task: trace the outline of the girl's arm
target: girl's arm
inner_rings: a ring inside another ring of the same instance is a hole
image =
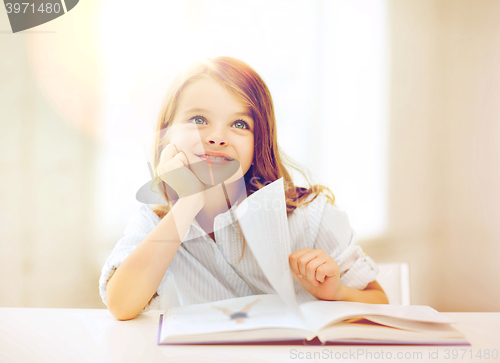
[[[183,239],[187,232],[192,221],[204,205],[204,197],[199,194],[179,199],[170,211],[149,234],[130,254],[117,269],[108,282],[106,303],[109,310],[113,316],[119,320],[127,320],[135,318],[144,308],[155,293]]]
[[[321,249],[316,249],[306,248],[293,252],[289,257],[289,262],[294,277],[304,289],[317,298],[324,300],[339,300],[369,303],[378,303],[387,304],[388,300],[383,290],[376,281],[369,283],[364,290],[359,290],[345,286],[340,283],[340,276],[339,265],[331,256]]]
[[[339,296],[338,300],[359,302],[368,303],[389,304],[386,294],[376,280],[367,285],[367,287],[363,290],[359,290],[349,287],[340,284],[340,289]]]

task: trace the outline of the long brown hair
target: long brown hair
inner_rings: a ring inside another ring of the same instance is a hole
[[[237,59],[229,57],[219,57],[196,63],[177,76],[168,91],[162,105],[157,125],[157,135],[154,152],[155,183],[167,201],[167,205],[158,205],[152,209],[161,219],[167,214],[174,201],[169,201],[164,183],[156,173],[162,151],[165,147],[165,133],[173,121],[183,89],[197,80],[209,78],[218,82],[250,110],[254,123],[254,155],[253,164],[244,176],[248,196],[270,183],[280,178],[284,179],[287,214],[292,213],[298,206],[310,203],[322,192],[333,205],[335,199],[333,194],[327,187],[320,185],[311,185],[310,178],[307,172],[278,148],[275,114],[271,95],[266,85],[259,75],[247,64]],[[308,184],[307,188],[295,186],[286,167],[290,167],[301,173]]]

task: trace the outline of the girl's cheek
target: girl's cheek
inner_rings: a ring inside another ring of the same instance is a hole
[[[196,128],[186,127],[175,127],[172,129],[168,139],[169,143],[174,143],[180,152],[180,150],[186,152],[190,151],[192,152],[195,145],[199,144],[201,141],[199,133]]]

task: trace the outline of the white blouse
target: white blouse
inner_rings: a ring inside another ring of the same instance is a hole
[[[152,309],[166,310],[169,298],[166,293],[167,279],[171,279],[175,285],[181,305],[202,303],[257,294],[272,294],[276,293],[264,275],[247,244],[243,252],[243,235],[237,223],[227,225],[231,210],[215,217],[214,228],[217,244],[205,232],[194,218],[184,239],[166,272],[154,296],[142,312]],[[361,290],[377,278],[378,268],[371,258],[365,255],[358,244],[345,212],[330,204],[325,196],[320,195],[312,202],[298,208],[288,216],[292,252],[305,248],[322,249],[333,257],[340,267],[340,284]],[[130,219],[124,233],[124,237],[120,239],[104,264],[99,282],[100,293],[102,300],[106,304],[106,284],[114,272],[133,250],[156,226],[161,221],[148,204],[143,204]],[[294,284],[298,303],[317,299],[301,287],[294,279]]]

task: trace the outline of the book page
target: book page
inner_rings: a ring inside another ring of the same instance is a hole
[[[217,333],[256,330],[277,328],[284,329],[291,329],[296,338],[315,336],[307,328],[301,319],[295,314],[287,309],[284,303],[279,296],[271,294],[255,295],[224,300],[207,303],[190,305],[181,307],[173,307],[166,310],[163,319],[160,342],[174,341],[185,335],[185,341],[197,342],[197,336]]]
[[[259,190],[246,199],[236,210],[236,217],[240,224],[244,237],[263,272],[274,289],[290,309],[300,314],[293,284],[293,278],[291,269],[289,265],[289,257],[291,250],[284,190],[283,177]]]
[[[322,342],[346,342],[355,343],[368,342],[380,344],[422,344],[426,345],[443,344],[468,344],[467,340],[464,335],[449,325],[443,324],[436,324],[444,327],[440,332],[436,331],[432,333],[425,331],[421,331],[403,330],[379,325],[366,321],[366,323],[339,323],[322,330],[318,335],[318,339]]]
[[[453,322],[452,320],[428,306],[410,305],[398,305],[370,304],[354,302],[336,301],[314,301],[301,304],[301,309],[312,331],[318,332],[324,327],[333,323],[341,321],[349,318],[362,317],[382,316],[391,317],[400,320],[406,320],[430,323],[443,323],[448,324]],[[390,320],[386,318],[386,323]]]
[[[384,325],[399,329],[411,331],[422,332],[433,335],[447,336],[451,334],[455,334],[458,332],[453,328],[451,324],[425,322],[415,321],[404,319],[400,319],[392,317],[386,316],[379,316],[366,316],[365,318],[370,321],[375,323]]]

